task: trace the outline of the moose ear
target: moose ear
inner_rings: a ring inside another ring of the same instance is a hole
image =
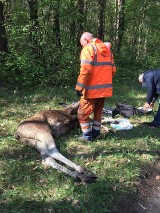
[[[64,110],[68,113],[73,115],[77,115],[77,112],[79,105],[80,102],[79,101],[75,103],[73,103],[66,108]]]
[[[74,109],[79,107],[79,105],[80,101],[79,101],[75,103],[72,103],[71,107],[72,105],[72,109],[73,107]]]

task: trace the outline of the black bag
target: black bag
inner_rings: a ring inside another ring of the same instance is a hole
[[[112,111],[112,118],[116,117],[115,116],[115,115],[119,114],[127,118],[131,117],[132,116],[136,115],[136,107],[135,107],[131,105],[121,103],[117,103],[119,104],[116,104],[116,108]]]

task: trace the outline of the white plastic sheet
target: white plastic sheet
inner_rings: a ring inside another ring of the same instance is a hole
[[[124,118],[125,119],[116,119],[117,123],[112,123],[110,124],[114,129],[119,130],[129,130],[133,128],[133,126],[128,119]]]

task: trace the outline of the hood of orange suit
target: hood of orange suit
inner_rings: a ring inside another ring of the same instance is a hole
[[[107,48],[107,46],[100,40],[96,38],[97,39],[93,39],[92,41],[95,45],[97,50],[99,51],[101,55],[106,56],[107,56],[109,52],[109,48]]]
[[[110,42],[104,42],[104,43],[109,50],[110,50],[112,45],[111,44]]]

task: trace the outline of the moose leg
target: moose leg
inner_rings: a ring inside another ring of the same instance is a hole
[[[82,180],[85,182],[91,182],[96,181],[94,180],[98,178],[94,175],[95,174],[89,172],[85,169],[79,165],[76,164],[65,157],[60,153],[56,147],[55,142],[52,136],[53,135],[47,134],[48,135],[43,135],[43,141],[42,138],[42,134],[40,140],[42,141],[37,141],[36,147],[42,155],[46,155],[49,157],[55,158],[52,160],[54,161],[50,160],[52,163],[52,167],[58,166],[59,165],[55,164],[54,159],[59,161],[63,163],[71,168],[75,170],[72,174],[70,173],[71,177],[72,176],[75,174],[78,179]],[[61,168],[61,164],[60,167],[59,167],[61,171],[64,171],[62,167]],[[44,136],[48,136],[46,137],[44,139]],[[46,142],[46,138],[48,139]],[[66,170],[65,171],[69,171],[67,170]]]
[[[82,172],[83,168],[81,166],[77,165],[73,162],[68,159],[61,154],[56,147],[52,148],[51,150],[47,150],[47,155],[54,158],[55,159],[63,163],[71,168],[72,168],[77,171],[80,172]]]
[[[41,154],[42,155],[46,154],[48,156],[52,157],[57,160],[65,164],[71,168],[72,168],[77,171],[80,172],[82,172],[82,167],[78,165],[77,165],[73,162],[68,159],[61,154],[56,147],[55,142],[55,141],[50,133],[47,133],[43,134],[38,134],[38,136],[37,136],[39,140],[37,142],[36,147],[39,151]]]
[[[77,177],[75,171],[72,171],[63,166],[56,162],[53,158],[46,155],[42,155],[42,164],[47,166],[51,166],[53,168],[63,172],[69,175],[75,179],[76,181],[77,179]]]
[[[51,167],[69,175],[74,178],[75,181],[79,182],[81,181],[87,183],[92,183],[96,181],[97,177],[95,175],[85,174],[81,172],[76,171],[72,171],[69,169],[63,166],[56,162],[53,158],[48,156],[45,154],[43,155],[42,156],[42,163],[47,166],[51,166]]]
[[[69,167],[74,169],[75,170],[74,174],[76,174],[76,177],[82,181],[87,183],[91,183],[95,181],[97,178],[97,176],[87,170],[79,165],[77,165],[65,157],[61,154],[59,152],[56,147],[47,152],[47,154],[55,159],[60,161],[69,166]]]

